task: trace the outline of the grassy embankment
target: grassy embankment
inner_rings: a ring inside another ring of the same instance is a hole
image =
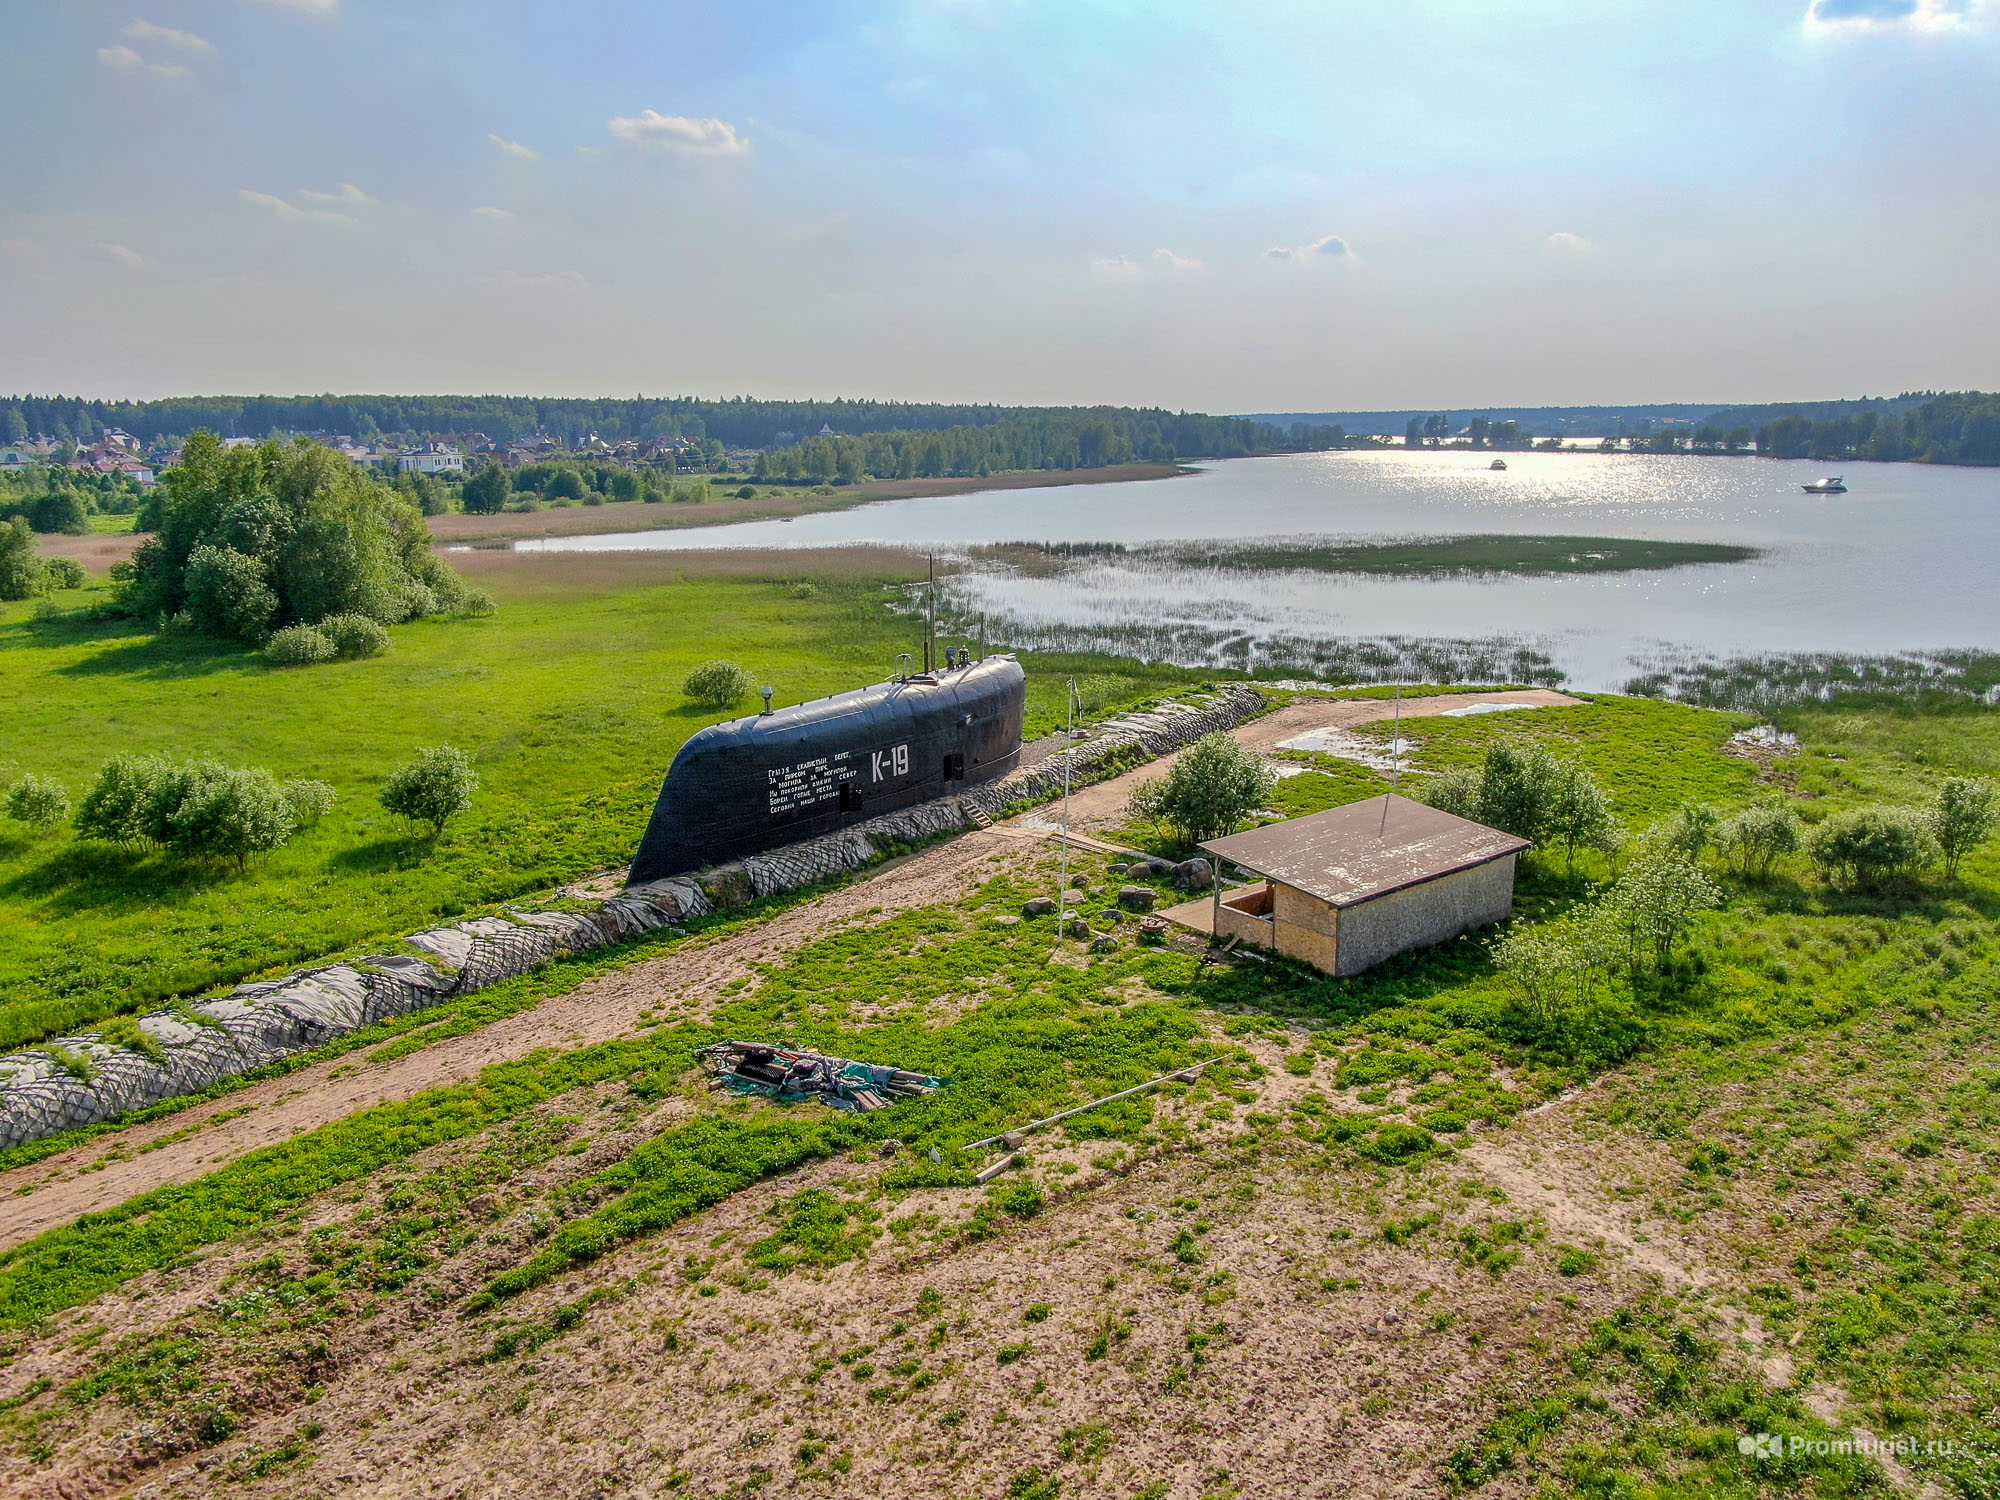
[[[93,1443],[114,1400],[191,1447],[222,1440],[243,1416],[283,1421],[400,1337],[421,1357],[431,1308],[456,1307],[501,1362],[531,1354],[663,1274],[688,1298],[754,1294],[788,1272],[891,1251],[937,1257],[1046,1214],[1070,1181],[1059,1164],[1002,1182],[960,1216],[932,1212],[929,1192],[965,1181],[953,1145],[994,1126],[1196,1056],[1199,1023],[1279,1040],[1308,1088],[1280,1112],[1243,1115],[1256,1070],[1212,1075],[1175,1112],[1141,1101],[1070,1128],[1120,1157],[1196,1149],[1214,1120],[1248,1128],[1205,1160],[1198,1213],[1153,1265],[1108,1259],[1103,1326],[1155,1281],[1187,1311],[1133,1339],[1185,1350],[1147,1375],[1160,1397],[1201,1398],[1203,1351],[1220,1331],[1255,1337],[1256,1317],[1227,1307],[1228,1263],[1203,1268],[1202,1234],[1248,1232],[1287,1182],[1332,1184],[1326,1212],[1372,1214],[1371,1236],[1409,1255],[1411,1284],[1545,1294],[1552,1267],[1573,1291],[1524,1338],[1508,1319],[1478,1323],[1463,1358],[1492,1361],[1487,1425],[1433,1458],[1456,1489],[1514,1472],[1561,1494],[1839,1495],[1867,1488],[1866,1462],[1807,1454],[1764,1468],[1735,1450],[1739,1431],[1828,1432],[1798,1393],[1833,1381],[1877,1429],[1974,1445],[1989,1439],[2000,1315],[1993,1167],[2000,1140],[1990,996],[2000,979],[2000,851],[1988,847],[1959,882],[1867,897],[1830,892],[1793,864],[1766,885],[1737,882],[1668,981],[1612,986],[1613,1018],[1583,1055],[1538,1035],[1471,937],[1336,982],[1279,963],[1202,971],[1187,954],[1129,948],[1049,964],[1046,924],[998,925],[1025,891],[1015,874],[963,902],[836,933],[743,979],[713,1015],[664,1016],[639,1037],[494,1068],[472,1084],[370,1111],[37,1241],[0,1260],[0,1322],[32,1340],[40,1319],[222,1242],[260,1242],[284,1272],[172,1320],[82,1354],[92,1373],[30,1393],[7,1418],[23,1452]],[[1405,725],[1429,767],[1470,759],[1495,737],[1549,740],[1597,769],[1636,826],[1691,798],[1739,805],[1764,782],[1807,810],[1919,798],[1940,774],[2000,767],[2000,718],[1821,713],[1801,720],[1807,751],[1766,771],[1717,753],[1734,720],[1674,705],[1605,698],[1581,709]],[[1705,1300],[1651,1296],[1608,1278],[1613,1251],[1558,1241],[1456,1153],[1476,1121],[1482,1139],[1561,1087],[1609,1070],[1584,1112],[1582,1159],[1606,1188],[1698,1233],[1724,1283]],[[952,1091],[871,1121],[716,1103],[686,1083],[689,1048],[712,1035],[781,1033],[846,1052],[956,1074]],[[760,1179],[893,1134],[910,1148],[890,1164],[856,1166],[842,1191],[792,1202],[766,1238],[718,1246],[682,1272],[607,1259]],[[1752,1375],[1714,1320],[1717,1295],[1753,1306],[1799,1366],[1787,1389]],[[292,1217],[302,1204],[459,1141],[416,1176],[384,1182],[384,1207],[310,1232]],[[956,1362],[915,1345],[868,1409],[928,1411]],[[1379,792],[1380,778],[1346,771],[1288,780],[1298,812]],[[595,1131],[623,1146],[557,1189],[521,1177]],[[1593,863],[1575,881],[1531,865],[1521,894],[1530,914],[1565,906],[1607,873]],[[494,1190],[512,1193],[534,1232],[490,1237],[467,1224],[466,1203]],[[1986,1493],[1976,1464],[1920,1462],[1967,1497]],[[1100,1383],[1091,1364],[1058,1354],[1043,1381]],[[1426,1309],[1428,1338],[1466,1339],[1449,1302]],[[1336,1304],[1351,1280],[1306,1278],[1291,1295]],[[582,1280],[552,1307],[535,1290],[556,1277]],[[408,1297],[425,1317],[378,1319]]]
[[[77,617],[96,593],[58,595],[53,619],[34,604],[0,605],[0,780],[31,772],[58,778],[79,798],[101,761],[118,750],[214,758],[332,783],[339,799],[325,822],[254,864],[247,876],[0,824],[0,1050],[182,995],[390,940],[440,917],[454,919],[626,860],[635,844],[676,747],[717,715],[686,702],[679,685],[691,666],[715,654],[736,657],[789,703],[882,678],[918,633],[886,607],[885,582],[915,565],[894,553],[857,551],[805,557],[756,556],[520,559],[474,553],[469,570],[502,598],[491,619],[415,623],[393,629],[391,653],[376,659],[284,671],[241,647],[141,633],[129,622],[89,623]],[[380,781],[418,748],[446,741],[472,753],[483,783],[472,810],[435,845],[413,837],[375,803]],[[1031,730],[1053,724],[1064,674],[1083,674],[1099,709],[1188,681],[1188,674],[1111,660],[1031,659]]]

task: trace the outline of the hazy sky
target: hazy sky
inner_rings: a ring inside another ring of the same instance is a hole
[[[2000,385],[2000,0],[1624,0],[1361,4],[1147,0],[617,0],[0,0],[0,390],[136,396],[189,392],[409,391],[830,396],[1159,404],[1217,411],[1793,398]]]

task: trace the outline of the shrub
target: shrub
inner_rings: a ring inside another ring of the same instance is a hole
[[[66,557],[51,557],[42,561],[44,587],[53,590],[82,588],[88,580],[82,564],[75,559]]]
[[[746,484],[735,490],[735,497],[739,499],[750,499],[755,497],[756,491],[754,486]]]
[[[145,838],[143,812],[160,764],[152,758],[128,755],[114,758],[104,763],[75,813],[74,824],[78,836],[131,847]]]
[[[260,768],[231,768],[210,764],[192,768],[184,794],[173,816],[170,843],[175,853],[192,858],[230,859],[243,871],[250,855],[282,847],[295,829],[286,792],[268,770]]]
[[[1559,760],[1543,747],[1498,742],[1488,747],[1480,768],[1455,768],[1432,779],[1418,794],[1430,806],[1526,838],[1539,845],[1561,845],[1573,872],[1576,853],[1581,848],[1617,849],[1622,837],[1607,792],[1580,763]]]
[[[440,834],[448,821],[468,808],[480,781],[466,753],[445,745],[421,750],[416,759],[395,771],[382,787],[378,800],[386,810],[413,823],[429,825],[433,836]]]
[[[1674,947],[1700,913],[1723,904],[1723,890],[1683,851],[1665,840],[1654,840],[1622,875],[1602,909],[1603,918],[1628,944],[1636,972],[1644,954],[1650,948],[1655,969],[1663,972],[1671,963]]]
[[[1550,788],[1547,834],[1552,843],[1564,847],[1568,872],[1573,874],[1578,848],[1594,848],[1610,853],[1618,848],[1623,839],[1608,793],[1588,770],[1577,761],[1557,761]]]
[[[643,483],[639,475],[629,470],[620,470],[611,477],[609,488],[610,498],[620,502],[634,502],[640,499],[643,489]]]
[[[378,656],[388,651],[390,643],[386,630],[378,623],[367,616],[355,614],[340,614],[323,619],[317,626],[341,658],[358,658]]]
[[[1745,878],[1766,879],[1777,858],[1796,852],[1801,844],[1800,824],[1796,814],[1782,802],[1764,801],[1743,810],[1721,827],[1716,837],[1717,847],[1725,856],[1735,861]]]
[[[185,577],[186,609],[194,628],[208,634],[252,641],[264,639],[279,602],[267,582],[265,565],[256,558],[225,546],[204,545],[196,547],[189,557]]]
[[[1928,814],[1928,828],[1942,855],[1947,879],[1955,879],[1963,856],[1989,839],[2000,821],[1993,783],[1984,780],[1964,778],[1949,778],[1940,788]]]
[[[1260,757],[1226,733],[1217,731],[1198,741],[1180,754],[1165,777],[1143,784],[1133,792],[1128,804],[1133,815],[1172,827],[1183,841],[1192,845],[1225,835],[1268,800],[1276,779]]]
[[[1898,878],[1912,876],[1939,856],[1938,846],[1921,815],[1900,808],[1860,808],[1837,812],[1811,831],[1805,841],[1805,853],[1829,883],[1877,891]]]
[[[66,789],[59,782],[30,773],[23,776],[9,791],[6,800],[6,812],[11,819],[27,824],[46,836],[70,815],[70,802]]]
[[[335,792],[329,784],[319,780],[302,779],[284,782],[282,790],[295,828],[307,828],[316,825],[331,809],[335,800]]]
[[[1503,742],[1488,747],[1481,770],[1480,822],[1539,844],[1546,840],[1550,829],[1561,771],[1556,758],[1540,746],[1519,747]]]
[[[1697,860],[1712,847],[1718,847],[1723,823],[1721,813],[1712,806],[1685,800],[1656,832],[1658,839],[1690,860]]]
[[[1433,807],[1459,817],[1476,821],[1480,818],[1482,782],[1480,771],[1473,767],[1455,767],[1442,772],[1425,783],[1419,791],[1419,799]]]
[[[32,530],[25,519],[16,517],[0,522],[0,600],[25,600],[40,594],[46,586],[45,570],[36,556]]]
[[[496,613],[497,605],[493,595],[485,589],[468,586],[460,589],[452,602],[452,612],[462,617],[485,617]]]
[[[682,685],[684,695],[701,706],[715,710],[725,709],[738,702],[752,691],[755,685],[753,676],[737,663],[725,660],[712,660],[700,664],[689,673]]]
[[[338,653],[332,642],[321,630],[309,625],[295,625],[278,631],[271,636],[264,649],[265,657],[277,666],[299,666],[323,663],[335,659]]]
[[[400,622],[422,618],[442,612],[446,606],[438,591],[422,581],[411,579],[403,582],[396,619]]]

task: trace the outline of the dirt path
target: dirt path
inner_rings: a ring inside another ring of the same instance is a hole
[[[943,844],[713,944],[692,944],[606,974],[528,1011],[378,1065],[355,1053],[323,1062],[154,1122],[109,1134],[35,1164],[0,1173],[0,1251],[87,1213],[104,1210],[156,1187],[193,1180],[232,1160],[366,1109],[469,1078],[482,1069],[544,1047],[574,1048],[632,1033],[640,1012],[681,1004],[684,1014],[703,1014],[721,986],[745,973],[751,960],[769,962],[874,907],[886,915],[950,901],[989,876],[988,855],[1022,848],[1054,831],[1047,818],[1030,815]],[[1295,703],[1233,731],[1244,743],[1263,749],[1309,729],[1369,723],[1393,714],[1394,704],[1383,700],[1323,701]],[[1074,795],[1071,816],[1081,827],[1117,819],[1136,781],[1161,773],[1171,757]],[[1414,718],[1483,701],[1561,705],[1581,701],[1543,689],[1516,692],[1406,699],[1401,712]]]
[[[1252,749],[1272,752],[1280,742],[1317,729],[1344,728],[1391,719],[1399,711],[1394,699],[1310,700],[1293,703],[1231,731],[1234,738]],[[1070,800],[1072,826],[1088,830],[1122,823],[1124,809],[1133,789],[1166,774],[1178,755],[1178,751],[1111,780],[1073,793]],[[1399,712],[1404,719],[1434,716],[1479,704],[1509,704],[1539,707],[1575,706],[1585,701],[1547,688],[1480,693],[1452,694],[1402,699]]]
[[[194,1180],[233,1159],[366,1109],[471,1077],[482,1069],[544,1047],[573,1048],[629,1034],[637,1028],[639,1012],[682,1005],[681,1016],[705,1014],[723,984],[877,907],[883,917],[953,899],[974,881],[989,878],[988,855],[1020,850],[1033,835],[998,827],[966,835],[714,943],[694,942],[591,980],[578,989],[508,1018],[376,1066],[359,1053],[329,1060],[154,1122],[102,1136],[70,1151],[0,1174],[0,1251],[87,1213],[104,1210],[157,1187]]]

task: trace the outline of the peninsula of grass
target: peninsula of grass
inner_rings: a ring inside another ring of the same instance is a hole
[[[32,773],[60,781],[77,800],[104,759],[120,751],[209,758],[331,784],[338,797],[329,816],[285,847],[257,858],[244,873],[0,823],[0,1052],[79,1029],[99,1019],[341,954],[371,951],[427,924],[485,911],[629,859],[675,750],[693,732],[724,716],[687,701],[680,686],[693,665],[721,654],[738,659],[784,705],[883,679],[899,652],[921,649],[916,622],[896,610],[919,562],[896,553],[857,551],[817,557],[773,553],[690,558],[472,554],[496,566],[468,569],[501,600],[493,617],[398,625],[383,657],[284,670],[243,646],[143,630],[136,622],[91,620],[101,587],[0,607],[0,782]],[[383,779],[421,748],[446,742],[470,753],[482,781],[471,810],[435,842],[398,823],[376,801]],[[1065,677],[1091,682],[1093,706],[1109,711],[1195,680],[1191,673],[1104,658],[1029,658],[1031,734],[1056,725]]]

